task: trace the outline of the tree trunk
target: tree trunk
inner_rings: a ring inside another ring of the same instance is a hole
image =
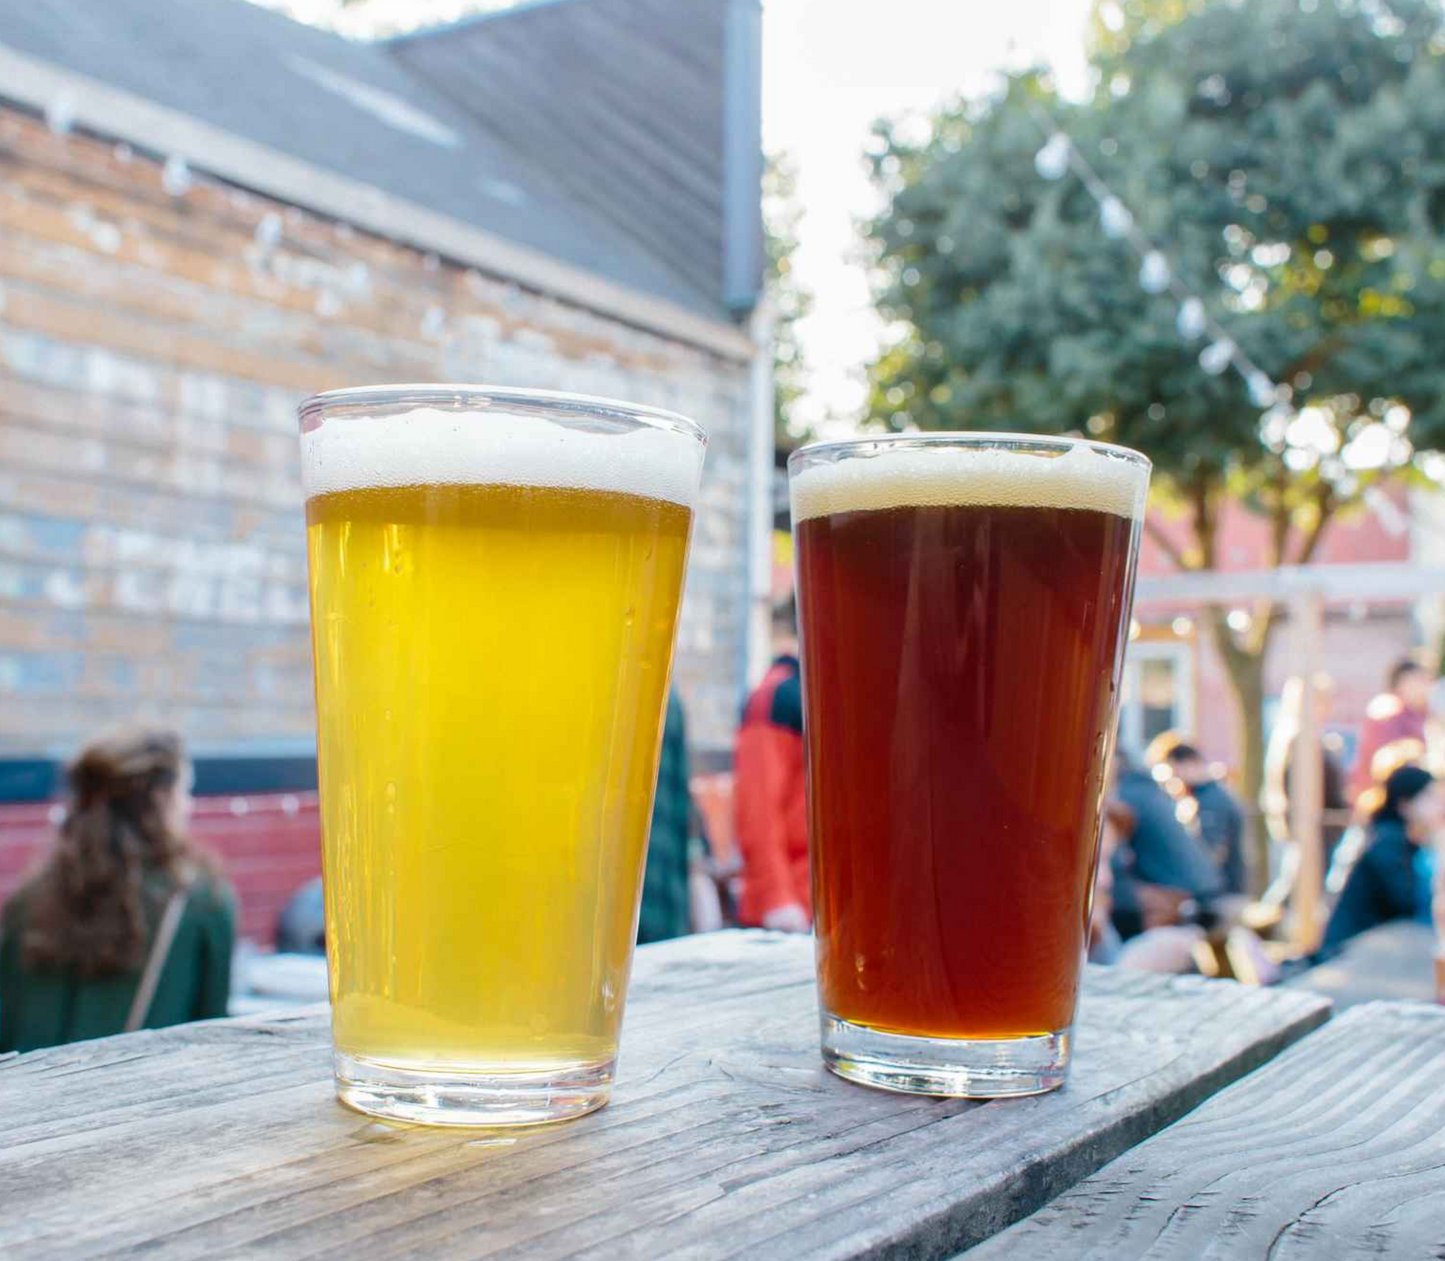
[[[1246,648],[1240,644],[1227,624],[1225,609],[1211,607],[1207,619],[1215,646],[1224,666],[1235,708],[1239,780],[1237,787],[1245,815],[1246,852],[1249,860],[1251,896],[1258,897],[1267,885],[1269,876],[1269,844],[1260,809],[1266,751],[1263,710],[1265,661],[1271,636],[1267,632]]]

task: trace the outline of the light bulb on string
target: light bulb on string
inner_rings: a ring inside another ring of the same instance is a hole
[[[1250,369],[1244,377],[1251,401],[1256,405],[1263,408],[1271,407],[1276,401],[1278,392],[1275,383],[1266,373],[1258,369]]]
[[[1206,317],[1202,300],[1191,296],[1181,304],[1176,321],[1176,328],[1180,337],[1187,341],[1192,341],[1203,335],[1206,330]]]
[[[1147,293],[1156,294],[1164,292],[1169,287],[1171,272],[1167,260],[1161,252],[1154,250],[1144,256],[1139,273],[1139,284]]]
[[[1119,198],[1108,194],[1099,203],[1099,211],[1101,228],[1105,235],[1113,239],[1119,239],[1128,234],[1134,223],[1132,214]]]
[[[168,158],[163,168],[162,185],[167,193],[175,197],[183,196],[192,186],[193,179],[187,159],[179,154],[174,154]]]
[[[1055,132],[1035,155],[1034,164],[1037,172],[1043,179],[1056,180],[1063,177],[1069,170],[1071,143],[1062,132]]]
[[[1198,359],[1201,368],[1210,375],[1219,375],[1228,367],[1234,355],[1236,348],[1231,340],[1224,338],[1211,343],[1200,352]]]

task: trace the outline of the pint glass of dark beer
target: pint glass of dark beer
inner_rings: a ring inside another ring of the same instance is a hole
[[[1066,1075],[1098,853],[1101,801],[1110,751],[1150,464],[1136,452],[1093,442],[993,434],[930,434],[813,445],[794,453],[789,464],[801,618],[808,805],[823,1057],[833,1072],[864,1084],[918,1093],[985,1098],[1036,1093],[1059,1087]]]

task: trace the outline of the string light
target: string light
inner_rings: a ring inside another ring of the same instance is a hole
[[[1134,226],[1133,216],[1118,197],[1111,195],[1104,198],[1099,207],[1101,228],[1105,235],[1113,239],[1125,238]]]
[[[1072,170],[1094,199],[1098,207],[1101,231],[1109,238],[1127,240],[1140,257],[1138,281],[1143,291],[1156,295],[1170,292],[1180,304],[1175,322],[1178,335],[1187,342],[1207,336],[1211,340],[1198,354],[1199,365],[1206,373],[1217,376],[1233,366],[1243,380],[1253,403],[1263,409],[1289,406],[1289,389],[1280,386],[1247,356],[1207,310],[1202,300],[1181,282],[1164,254],[1141,230],[1130,208],[1115,194],[1037,101],[1030,104],[1047,140],[1035,154],[1034,165],[1041,178],[1058,181]]]
[[[1181,304],[1176,321],[1176,328],[1180,337],[1187,341],[1197,340],[1206,330],[1206,319],[1202,300],[1190,296]]]
[[[1062,132],[1054,131],[1036,155],[1034,162],[1036,170],[1041,177],[1050,181],[1062,178],[1069,170],[1072,144]]]
[[[1172,276],[1170,268],[1166,258],[1160,251],[1154,250],[1146,254],[1143,258],[1139,273],[1139,283],[1146,292],[1152,294],[1160,294],[1168,290]]]
[[[1225,338],[1210,343],[1200,353],[1198,360],[1201,368],[1210,375],[1219,375],[1228,368],[1235,355],[1235,343]]]

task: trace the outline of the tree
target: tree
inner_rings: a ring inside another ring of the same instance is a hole
[[[763,211],[769,297],[774,307],[774,367],[775,439],[780,445],[794,446],[807,436],[805,425],[794,415],[794,404],[806,392],[808,369],[796,326],[809,314],[813,304],[812,294],[799,282],[793,264],[803,210],[796,194],[797,169],[787,154],[773,154],[766,161],[763,183]]]
[[[897,125],[879,124],[870,160],[888,205],[870,226],[877,300],[896,337],[871,369],[871,420],[893,428],[990,428],[1085,433],[1142,449],[1155,461],[1155,505],[1187,519],[1192,542],[1182,549],[1149,524],[1180,569],[1215,567],[1221,507],[1231,495],[1270,520],[1270,564],[1308,562],[1329,523],[1356,505],[1370,486],[1392,476],[1440,479],[1445,430],[1445,22],[1434,0],[1217,0],[1105,0],[1093,39],[1098,88],[1084,104],[1057,100],[1044,74],[1014,74],[991,99],[940,110],[924,143],[910,143]],[[1225,665],[1238,712],[1242,790],[1257,801],[1263,765],[1263,662],[1281,613],[1266,605],[1243,632],[1230,629],[1225,608],[1208,608],[1204,621]],[[1162,253],[1145,274],[1127,233],[1131,225]],[[1119,200],[1105,212],[1080,175],[1085,163]],[[1056,139],[1051,160],[1039,151],[1055,127],[1069,136],[1077,162],[1059,169],[1070,148]],[[1231,343],[1262,373],[1249,381],[1228,366]],[[1200,316],[1212,317],[1215,342],[1202,351]],[[1203,302],[1181,314],[1187,293]]]

